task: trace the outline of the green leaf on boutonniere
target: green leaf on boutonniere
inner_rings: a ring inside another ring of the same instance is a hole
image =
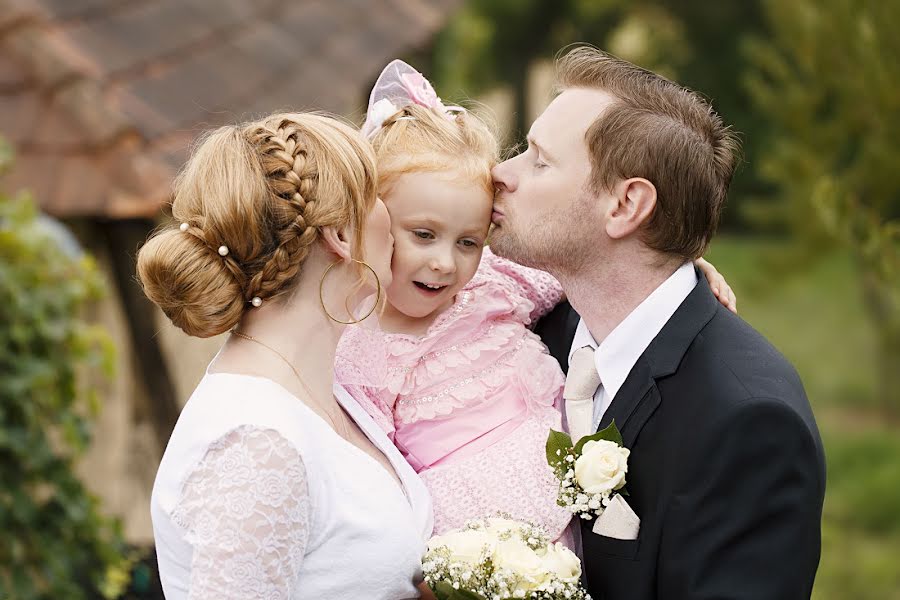
[[[485,600],[483,596],[470,591],[454,589],[450,584],[445,581],[439,581],[434,586],[432,590],[438,600]]]
[[[558,468],[563,462],[565,457],[573,445],[571,438],[568,434],[551,429],[546,444],[546,454],[548,463],[551,467]]]
[[[620,433],[613,420],[609,426],[602,430],[592,435],[582,437],[575,446],[574,450],[576,456],[580,456],[584,446],[588,441],[595,441],[606,440],[611,441],[620,446],[624,447],[623,439]]]

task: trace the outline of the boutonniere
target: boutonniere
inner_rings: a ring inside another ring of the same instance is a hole
[[[574,444],[568,434],[551,429],[546,446],[547,460],[560,482],[557,503],[584,519],[589,520],[600,515],[615,494],[628,495],[625,486],[630,450],[624,447],[621,434],[613,421],[608,427],[592,435],[583,437]]]

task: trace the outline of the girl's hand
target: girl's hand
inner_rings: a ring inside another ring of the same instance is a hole
[[[724,278],[711,263],[702,258],[695,260],[696,265],[701,271],[706,278],[712,291],[721,304],[733,312],[737,314],[736,303],[736,297],[733,291]]]

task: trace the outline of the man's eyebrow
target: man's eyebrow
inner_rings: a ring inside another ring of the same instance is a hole
[[[542,157],[546,160],[550,162],[556,162],[555,157],[536,141],[533,137],[529,135],[526,139],[530,146],[534,147]]]

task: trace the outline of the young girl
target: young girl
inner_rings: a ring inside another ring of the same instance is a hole
[[[490,226],[494,191],[490,172],[498,157],[498,143],[486,124],[458,107],[445,107],[423,76],[399,60],[387,65],[373,90],[364,131],[376,150],[379,194],[389,210],[395,242],[391,282],[377,332],[361,327],[347,328],[337,349],[336,376],[381,425],[428,486],[434,502],[435,535],[463,525],[469,519],[503,513],[542,525],[553,539],[561,538],[572,515],[556,503],[558,484],[546,462],[545,443],[550,428],[561,430],[560,406],[565,379],[558,364],[529,326],[561,300],[563,291],[551,275],[498,258],[485,246]],[[701,264],[712,283],[725,283],[707,263]]]

